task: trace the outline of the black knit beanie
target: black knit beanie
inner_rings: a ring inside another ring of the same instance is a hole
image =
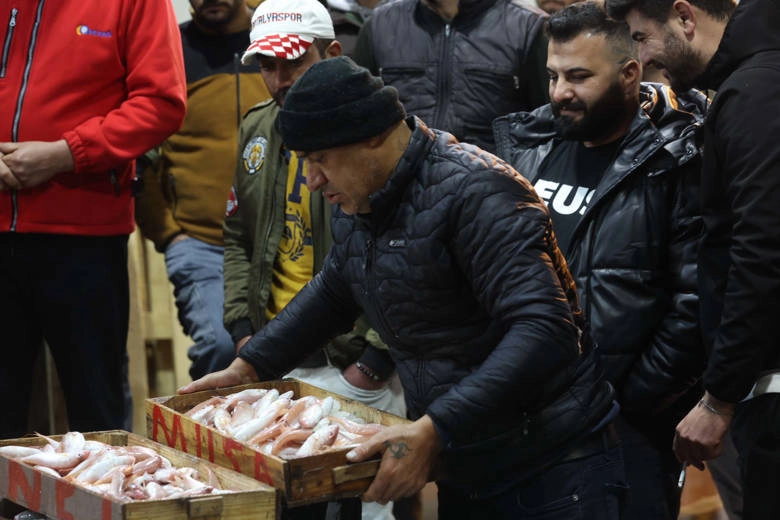
[[[383,81],[355,63],[350,58],[342,56],[323,60],[312,65],[291,87],[278,114],[276,125],[287,147],[292,150],[307,152],[337,147],[358,142],[378,135],[407,116],[394,87],[384,86]]]

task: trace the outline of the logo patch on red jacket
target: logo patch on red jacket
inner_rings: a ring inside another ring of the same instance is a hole
[[[230,217],[236,214],[239,206],[235,187],[233,186],[231,189],[227,202],[226,207],[226,217]]]

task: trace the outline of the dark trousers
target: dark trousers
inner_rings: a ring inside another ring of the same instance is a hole
[[[614,520],[620,520],[624,495],[626,489],[621,448],[616,446],[582,458],[560,462],[531,479],[497,496],[478,500],[471,500],[466,493],[439,484],[438,503],[438,519],[445,520]]]
[[[626,495],[625,512],[624,517],[628,519],[669,520],[676,520],[679,515],[681,490],[677,487],[682,466],[673,453],[671,431],[661,439],[652,438],[642,431],[625,422],[622,417],[618,417],[616,424],[621,438],[627,482],[629,487]]]
[[[780,394],[765,394],[738,405],[731,426],[731,433],[739,454],[743,494],[743,520],[777,520],[780,515]]]
[[[129,306],[129,286],[127,264],[127,236],[99,237],[6,233],[0,233],[0,346],[3,355],[0,364],[0,395],[6,396],[0,423],[0,439],[26,435],[32,386],[42,382],[33,380],[33,364],[45,339],[51,350],[65,397],[70,429],[78,431],[106,430],[126,427],[127,405],[127,341]]]

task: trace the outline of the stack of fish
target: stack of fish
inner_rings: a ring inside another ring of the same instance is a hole
[[[47,442],[41,447],[9,445],[0,447],[0,455],[17,460],[54,477],[60,478],[123,502],[154,499],[169,499],[224,492],[220,488],[217,478],[204,466],[209,473],[203,481],[195,468],[187,467],[174,467],[170,460],[150,448],[142,446],[113,446],[94,440],[86,440],[80,432],[69,432],[61,437],[60,441],[41,435]]]
[[[342,449],[356,446],[382,430],[384,426],[374,423],[368,424],[357,416],[341,410],[341,402],[329,396],[323,399],[312,396],[305,396],[294,400],[292,391],[281,393],[276,389],[247,389],[227,396],[215,396],[197,405],[185,414],[194,420],[214,428],[222,434],[247,443],[264,453],[290,459],[310,456],[331,449]]]

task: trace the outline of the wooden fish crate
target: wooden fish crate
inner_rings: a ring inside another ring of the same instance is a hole
[[[86,439],[98,441],[114,446],[138,445],[150,448],[168,459],[176,466],[192,467],[205,474],[207,468],[213,472],[223,489],[234,490],[229,493],[180,498],[123,502],[97,493],[61,478],[54,477],[15,460],[0,455],[0,499],[46,515],[50,518],[58,520],[218,520],[246,520],[251,519],[276,520],[280,518],[280,497],[278,491],[253,479],[129,432],[117,430],[83,434]],[[45,444],[45,440],[39,437],[26,437],[0,441],[0,445],[39,446]],[[61,436],[51,436],[57,440]]]
[[[323,399],[329,395],[340,401],[342,410],[352,413],[370,423],[389,425],[408,423],[406,419],[368,406],[295,379],[285,379],[181,395],[146,399],[147,435],[156,441],[242,473],[281,490],[288,506],[294,507],[306,504],[359,496],[367,489],[379,467],[379,460],[351,463],[347,462],[346,455],[349,449],[335,450],[312,456],[288,460],[261,452],[243,442],[221,434],[215,429],[195,421],[184,414],[196,405],[215,395],[227,395],[249,388],[277,389],[281,393],[292,390],[295,399],[308,395]]]

